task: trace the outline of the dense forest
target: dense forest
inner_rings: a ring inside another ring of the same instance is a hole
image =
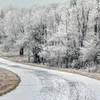
[[[1,48],[7,52],[12,50],[13,49],[16,51],[18,51],[20,56],[27,55],[29,63],[30,62],[47,64],[51,66],[61,67],[72,68],[79,68],[77,69],[90,67],[91,68],[95,68],[99,67],[100,59],[100,8],[100,4],[99,0],[69,0],[71,1],[60,4],[53,4],[46,6],[39,7],[35,6],[33,6],[29,8],[12,8],[14,7],[2,8],[0,10],[0,48]]]

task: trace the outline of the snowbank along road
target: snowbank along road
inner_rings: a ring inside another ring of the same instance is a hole
[[[100,81],[98,81],[94,79],[89,78],[79,75],[68,73],[61,72],[57,71],[50,70],[34,67],[26,65],[20,64],[5,60],[1,58],[0,59],[0,67],[2,67],[14,72],[20,76],[21,80],[21,82],[17,88],[9,93],[5,95],[0,97],[0,100],[100,100]]]

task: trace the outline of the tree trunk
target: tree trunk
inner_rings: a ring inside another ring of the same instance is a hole
[[[66,68],[68,68],[68,57],[65,61],[66,65]]]
[[[20,48],[20,53],[19,51],[20,56],[23,56],[24,54],[24,48],[22,48],[24,47]]]
[[[34,54],[34,63],[40,63],[40,58],[38,54]]]
[[[30,64],[31,60],[29,54],[28,57],[28,61]]]
[[[29,49],[28,51],[28,61],[30,64],[31,61],[31,57],[30,56],[31,54]]]

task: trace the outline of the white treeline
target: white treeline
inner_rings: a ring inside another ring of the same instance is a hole
[[[56,4],[49,5],[45,7],[36,7],[34,6],[30,8],[11,8],[1,9],[0,12],[0,41],[1,47],[5,49],[6,50],[13,50],[11,49],[19,50],[19,55],[24,55],[24,54],[28,56],[28,60],[31,61],[31,56],[33,62],[38,63],[48,64],[54,66],[64,67],[69,68],[69,67],[76,68],[80,68],[84,67],[85,68],[89,66],[91,67],[96,66],[100,63],[100,59],[99,55],[100,51],[100,4],[99,0],[70,0],[70,2],[68,3]]]

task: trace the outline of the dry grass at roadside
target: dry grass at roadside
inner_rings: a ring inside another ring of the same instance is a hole
[[[5,69],[1,68],[0,69],[0,96],[1,96],[11,91],[17,87],[20,82],[20,78],[14,73]]]
[[[82,70],[71,69],[65,68],[52,67],[50,66],[39,64],[28,63],[27,61],[27,57],[25,56],[23,56],[21,57],[16,54],[15,54],[12,52],[7,53],[9,52],[1,52],[0,50],[0,55],[1,57],[12,61],[21,63],[33,66],[35,66],[48,69],[56,70],[60,71],[73,73],[85,76],[99,80],[100,80],[100,73],[95,73],[89,72]]]

